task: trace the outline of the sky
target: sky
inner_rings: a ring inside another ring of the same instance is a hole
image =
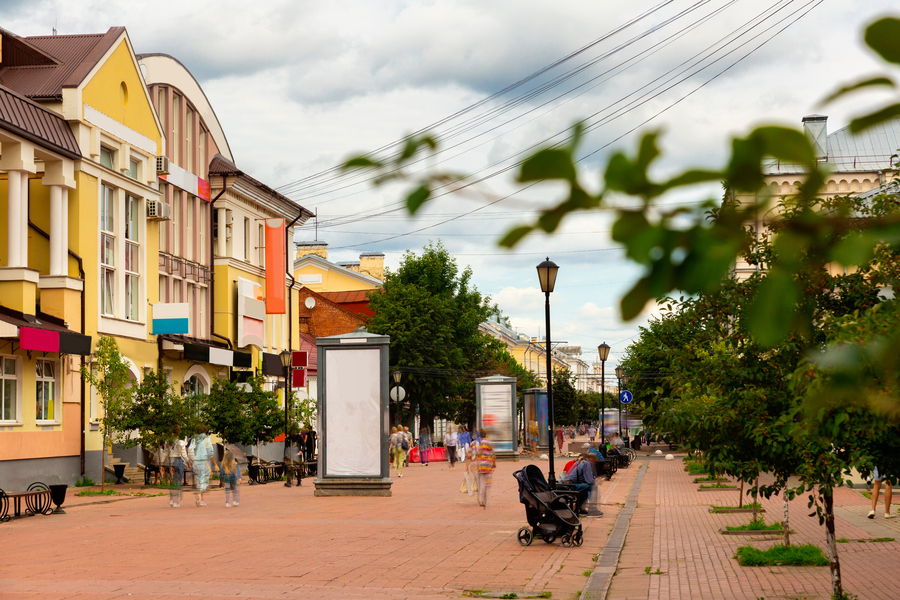
[[[331,261],[355,261],[361,252],[383,252],[387,268],[397,269],[405,251],[419,252],[425,244],[441,242],[461,267],[471,266],[475,287],[492,299],[518,332],[534,337],[544,336],[544,303],[535,268],[547,256],[561,267],[551,299],[551,340],[583,348],[582,360],[595,363],[600,342],[611,345],[607,374],[657,308],[649,305],[633,322],[621,321],[618,301],[642,274],[610,238],[611,211],[601,210],[570,216],[554,235],[534,234],[509,252],[496,244],[505,232],[561,199],[561,189],[547,183],[522,190],[515,182],[515,165],[529,148],[560,141],[579,120],[591,125],[579,152],[581,174],[589,187],[599,190],[600,174],[611,151],[633,151],[642,131],[662,129],[663,156],[652,172],[660,177],[690,166],[718,166],[725,160],[729,139],[765,122],[799,126],[803,115],[827,114],[830,133],[879,99],[863,96],[822,106],[821,100],[841,85],[886,69],[860,42],[865,24],[897,7],[890,1],[844,2],[837,0],[683,0],[630,1],[447,0],[209,1],[134,3],[80,0],[0,0],[0,26],[21,36],[99,32],[125,25],[136,53],[169,53],[185,65],[200,83],[219,118],[238,167],[318,214],[301,229],[296,239],[326,241]],[[407,135],[427,130],[440,140],[439,152],[411,169],[464,174],[474,183],[463,192],[437,197],[413,217],[398,205],[409,183],[375,188],[364,173],[338,177],[333,169],[350,157],[385,148],[388,153]],[[695,204],[721,194],[716,185],[666,197],[665,204]]]

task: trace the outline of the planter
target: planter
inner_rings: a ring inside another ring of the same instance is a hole
[[[733,491],[738,489],[738,486],[726,486],[722,487],[698,488],[698,491],[702,492],[721,491]]]
[[[56,509],[52,512],[56,514],[65,514],[65,511],[61,507],[65,499],[68,485],[64,484],[56,484],[48,486],[51,493],[51,500],[56,505]]]
[[[752,530],[730,531],[722,527],[719,531],[722,535],[743,536],[755,536],[763,535],[782,536],[784,532],[782,529],[776,530]],[[790,533],[794,534],[794,531],[790,529]]]
[[[122,478],[123,478],[126,465],[122,463],[113,465],[113,469],[116,477],[117,478],[115,484],[123,484]]]
[[[745,508],[724,508],[714,509],[710,507],[708,512],[716,514],[737,513],[752,513],[755,511],[753,509]],[[765,509],[757,509],[756,513],[757,512],[761,514],[766,512]]]

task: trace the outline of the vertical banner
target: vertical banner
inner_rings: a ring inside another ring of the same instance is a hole
[[[284,219],[266,219],[265,226],[266,306],[266,314],[286,314],[286,306],[285,223]]]

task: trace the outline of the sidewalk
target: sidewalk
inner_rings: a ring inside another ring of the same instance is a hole
[[[670,461],[646,460],[649,464],[617,571],[607,596],[610,600],[767,599],[830,599],[830,576],[828,567],[740,567],[732,557],[738,546],[749,545],[763,549],[781,541],[780,536],[770,538],[725,536],[718,533],[718,528],[749,522],[751,514],[713,514],[707,511],[710,505],[737,505],[738,490],[699,492],[680,460]],[[881,503],[878,519],[868,520],[869,501],[856,490],[844,488],[835,491],[836,519],[836,537],[852,540],[838,545],[844,591],[858,595],[859,600],[897,598],[896,568],[900,563],[900,545],[896,542],[860,542],[855,540],[890,537],[900,540],[900,518],[884,521]],[[808,496],[790,502],[792,544],[813,543],[825,549],[825,532],[815,516],[809,517]],[[783,520],[783,500],[779,497],[761,501],[767,522]]]
[[[580,593],[619,511],[637,469],[621,469],[613,481],[602,483],[604,517],[584,519],[584,546],[572,549],[537,541],[527,548],[516,543],[516,531],[526,524],[523,506],[519,502],[513,471],[533,462],[546,471],[546,460],[498,463],[487,509],[479,507],[474,497],[459,493],[463,470],[448,471],[448,463],[413,464],[404,469],[404,478],[395,478],[391,498],[314,498],[312,480],[305,480],[302,487],[286,488],[280,483],[242,487],[240,507],[224,508],[224,493],[213,487],[206,508],[196,508],[188,492],[181,509],[168,508],[168,496],[75,498],[76,488],[70,489],[64,508],[68,514],[30,517],[0,524],[4,550],[0,565],[0,598],[166,598],[347,598],[351,599],[458,598],[473,590],[501,594],[515,593],[520,598],[550,594],[553,599],[574,599]],[[124,485],[117,488],[158,494],[156,489]],[[558,458],[555,469],[559,472],[567,459]]]

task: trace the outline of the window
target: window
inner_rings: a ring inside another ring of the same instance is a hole
[[[104,146],[101,146],[100,155],[100,161],[101,165],[111,169],[113,169],[115,158],[115,152],[112,150]]]
[[[168,302],[168,277],[164,275],[160,275],[159,277],[158,298],[158,302],[162,304]]]
[[[186,208],[185,231],[186,234],[185,245],[183,256],[189,260],[194,260],[194,251],[195,240],[193,228],[193,221],[195,201],[194,196],[187,194],[185,200]]]
[[[171,226],[171,220],[167,221],[161,221],[159,225],[159,252],[171,253],[171,249],[169,243],[169,233]],[[169,204],[170,201],[167,194],[167,186],[164,182],[160,181],[160,200]]]
[[[204,179],[208,178],[207,172],[208,162],[206,152],[206,141],[207,133],[201,126],[199,137],[198,160],[199,161],[198,168],[199,176]]]
[[[172,220],[173,242],[173,254],[176,256],[181,256],[181,244],[182,232],[181,228],[182,222],[181,207],[182,209],[181,198],[182,191],[173,188],[173,205],[172,210],[173,216]]]
[[[105,185],[101,185],[101,243],[100,252],[101,274],[101,313],[107,315],[113,315],[115,311],[114,301],[115,297],[115,247],[116,243],[115,234],[115,190]]]
[[[259,266],[265,269],[265,242],[264,225],[260,224],[258,228],[258,252]]]
[[[243,237],[244,241],[243,258],[245,260],[249,260],[250,252],[250,218],[244,218],[243,223]]]
[[[17,362],[14,357],[1,357],[0,362],[3,366],[0,370],[0,396],[0,421],[16,421],[18,417],[17,413],[18,401],[18,385]]]
[[[193,416],[199,416],[200,402],[200,398],[205,392],[203,382],[200,378],[194,375],[187,380],[184,385],[184,396],[186,400],[190,411]]]
[[[125,235],[125,278],[126,300],[126,318],[135,321],[140,320],[140,261],[139,228],[141,204],[141,200],[133,196],[126,196]]]
[[[139,175],[139,161],[132,158],[133,159],[129,159],[129,168],[125,175],[131,178],[137,180]]]
[[[157,112],[161,126],[165,129],[166,103],[166,88],[161,87],[158,89],[157,104]]]
[[[181,97],[177,95],[173,95],[172,120],[172,125],[173,131],[171,140],[172,146],[172,159],[175,164],[180,164],[181,132]]]
[[[193,172],[193,122],[194,112],[187,108],[185,124],[186,148],[186,165],[185,167],[188,172]]]
[[[50,360],[40,359],[36,359],[36,419],[39,421],[52,421],[55,417],[55,402],[56,380],[55,376],[56,370],[56,363]]]

